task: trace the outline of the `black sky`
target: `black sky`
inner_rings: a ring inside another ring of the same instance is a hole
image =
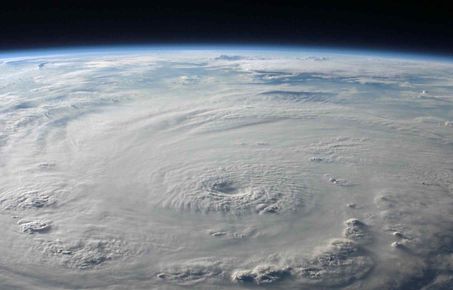
[[[156,43],[161,44],[184,43],[275,44],[287,44],[400,50],[427,53],[436,53],[453,55],[453,9],[447,2],[425,1],[402,2],[362,1],[251,1],[244,0],[216,1],[160,1],[86,1],[82,0],[28,1],[19,0],[0,4],[0,50],[11,50],[21,48],[41,48],[58,46]]]

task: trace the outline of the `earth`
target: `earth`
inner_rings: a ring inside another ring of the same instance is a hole
[[[0,289],[203,289],[453,289],[453,63],[450,59],[376,52],[254,47],[175,47],[124,47],[17,52],[0,54],[0,215],[2,235],[0,239]]]

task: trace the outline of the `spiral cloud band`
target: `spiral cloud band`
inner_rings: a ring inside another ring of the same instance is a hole
[[[250,289],[271,287],[277,289],[444,289],[453,287],[453,80],[453,64],[436,60],[370,55],[348,55],[331,52],[261,50],[163,49],[98,52],[70,51],[25,56],[11,55],[0,58],[0,216],[2,227],[0,289],[202,289]]]

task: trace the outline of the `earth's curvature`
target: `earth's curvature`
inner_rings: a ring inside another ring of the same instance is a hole
[[[453,62],[443,59],[351,52],[258,48],[151,48],[123,49],[71,50],[0,55],[0,217],[2,228],[0,243],[0,289],[420,289],[453,289]]]

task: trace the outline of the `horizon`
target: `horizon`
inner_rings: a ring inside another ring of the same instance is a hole
[[[281,44],[271,43],[261,44],[257,43],[253,44],[219,43],[188,43],[172,44],[164,43],[160,44],[154,43],[118,43],[120,44],[88,45],[76,45],[72,46],[68,45],[31,48],[27,48],[0,50],[0,59],[19,57],[46,57],[66,55],[75,53],[92,55],[101,53],[107,51],[115,52],[118,54],[128,54],[132,52],[142,53],[160,51],[176,51],[180,52],[201,51],[215,51],[233,53],[241,53],[249,51],[278,52],[294,52],[299,53],[350,56],[376,57],[390,59],[402,59],[422,61],[430,61],[453,62],[453,56],[448,54],[428,52],[424,53],[412,51],[393,49],[384,49],[368,48],[353,46],[323,46],[288,44]]]

